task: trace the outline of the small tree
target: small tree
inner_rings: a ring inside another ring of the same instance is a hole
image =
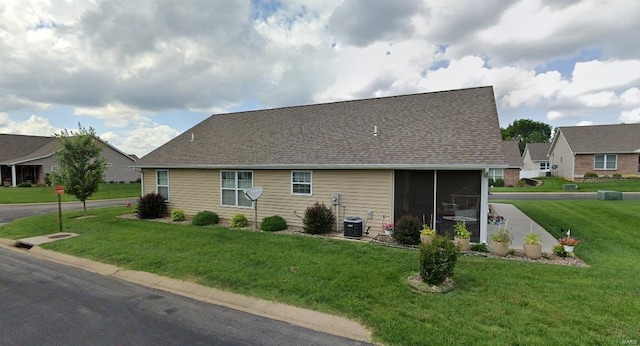
[[[87,129],[78,124],[78,132],[63,130],[59,134],[55,134],[59,141],[60,147],[56,154],[56,159],[59,169],[52,173],[52,180],[57,184],[64,185],[66,194],[72,195],[83,203],[84,214],[86,217],[86,199],[98,190],[99,184],[103,182],[106,169],[106,161],[102,156],[102,146],[98,144],[98,140],[95,134],[95,130],[91,127]]]

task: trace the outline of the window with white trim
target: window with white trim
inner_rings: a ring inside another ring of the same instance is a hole
[[[253,187],[253,171],[221,171],[221,205],[225,206],[242,207],[252,208],[252,202],[245,196],[244,191]]]
[[[312,195],[312,171],[291,171],[291,193],[295,195]]]
[[[57,170],[59,169],[58,165],[52,165],[51,168],[51,172],[59,171]]]
[[[168,170],[156,170],[156,189],[157,193],[163,196],[165,201],[169,201],[169,174]]]
[[[594,168],[596,169],[613,170],[617,169],[617,155],[615,154],[596,154],[594,157]]]
[[[540,162],[539,167],[540,167],[539,170],[544,171],[549,170],[550,165],[549,162]]]
[[[488,177],[493,180],[495,181],[497,179],[504,179],[504,169],[502,169],[490,168],[489,171]]]

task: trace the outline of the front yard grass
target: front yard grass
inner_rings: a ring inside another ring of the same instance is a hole
[[[626,192],[640,192],[640,178],[597,182],[575,182],[556,177],[540,177],[542,178],[534,178],[543,182],[543,184],[539,186],[509,187],[492,187],[491,192],[566,192],[563,190],[564,184],[578,184],[578,190],[571,192],[596,192],[599,190],[612,190]]]
[[[53,186],[48,187],[4,188],[0,187],[0,204],[34,203],[57,202],[57,195],[55,195]],[[110,184],[106,183],[100,185],[98,191],[88,200],[110,199],[136,197],[139,197],[141,193],[141,187],[140,183],[118,183]],[[78,201],[75,197],[70,195],[64,194],[61,199],[63,202]]]
[[[419,270],[418,251],[386,247],[378,244],[350,242],[330,239],[224,229],[220,227],[197,227],[115,218],[130,211],[123,207],[90,210],[95,218],[75,219],[83,213],[75,210],[64,214],[65,231],[83,234],[81,236],[46,244],[45,248],[120,266],[129,269],[142,270],[245,294],[353,318],[370,327],[378,342],[397,345],[447,344],[594,345],[618,345],[627,340],[640,340],[640,267],[637,262],[640,251],[640,201],[519,201],[514,203],[545,228],[568,227],[581,242],[576,249],[576,254],[590,264],[589,268],[571,267],[462,256],[455,270],[456,290],[445,295],[428,295],[413,293],[405,278]],[[0,228],[0,237],[14,239],[57,232],[56,214],[15,221]]]

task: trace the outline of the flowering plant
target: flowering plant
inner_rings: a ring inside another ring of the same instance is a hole
[[[563,245],[570,246],[574,246],[578,244],[579,242],[577,239],[568,237],[567,237],[560,239],[560,243]]]
[[[383,222],[382,226],[383,230],[388,231],[393,230],[394,225],[392,224],[394,223],[388,222]]]

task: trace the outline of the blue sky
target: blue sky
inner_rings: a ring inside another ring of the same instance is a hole
[[[636,33],[640,32],[640,2],[635,0],[602,1],[500,0],[487,1],[465,0],[349,0],[240,1],[236,0],[40,1],[4,0],[0,8],[0,133],[51,135],[64,129],[77,130],[77,123],[95,128],[100,136],[123,151],[143,156],[212,114],[490,85],[494,87],[501,126],[505,127],[518,118],[527,118],[558,126],[628,123],[640,122],[640,50]]]

